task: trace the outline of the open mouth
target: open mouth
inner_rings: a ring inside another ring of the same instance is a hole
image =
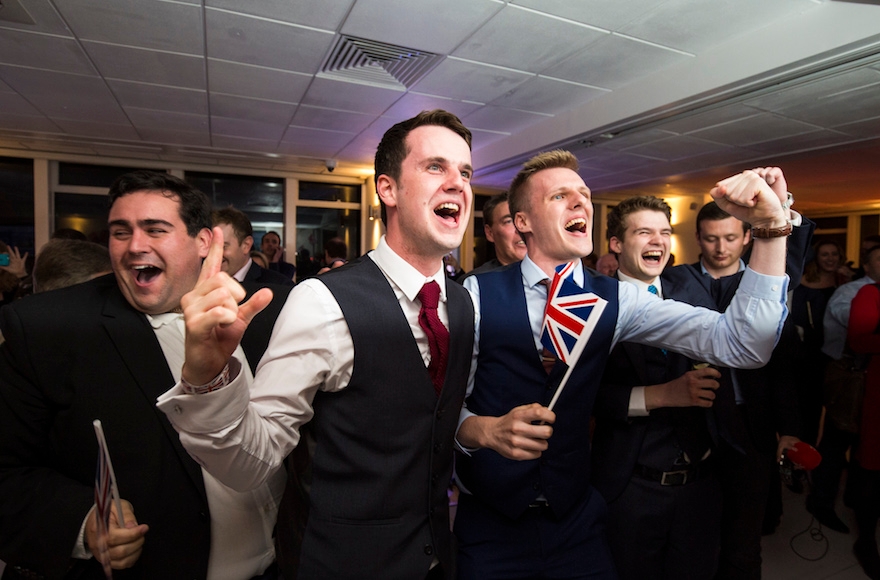
[[[662,261],[663,251],[649,251],[642,254],[642,257],[646,262],[654,264],[658,264]]]
[[[441,218],[454,222],[457,221],[460,211],[460,207],[457,203],[446,202],[435,208],[434,213]]]
[[[132,268],[136,273],[136,278],[139,284],[147,284],[154,280],[161,272],[161,269],[153,266],[145,265],[132,266]]]
[[[586,233],[586,220],[583,218],[574,218],[565,224],[565,230],[569,232],[573,232]]]

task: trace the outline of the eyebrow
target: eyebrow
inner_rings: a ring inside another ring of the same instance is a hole
[[[145,228],[157,225],[163,225],[173,229],[173,224],[165,220],[157,219],[145,219],[136,221],[138,227]],[[125,227],[132,227],[128,220],[119,219],[108,222],[108,227],[116,226]]]
[[[443,157],[437,156],[426,158],[425,163],[438,163],[444,165],[452,165],[452,162],[448,159]],[[469,162],[463,165],[463,168],[468,170],[472,172],[474,171],[472,166]]]

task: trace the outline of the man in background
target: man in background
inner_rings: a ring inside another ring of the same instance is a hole
[[[458,280],[462,283],[468,277],[479,273],[493,270],[522,260],[526,253],[525,243],[515,228],[509,207],[507,191],[496,195],[487,200],[483,207],[484,232],[487,241],[494,244],[496,258],[490,259]]]
[[[91,242],[71,239],[53,239],[46,243],[38,252],[32,276],[35,293],[44,292],[78,284],[112,272],[110,256],[106,247]]]
[[[224,248],[221,269],[240,282],[247,280],[262,284],[277,284],[289,286],[293,285],[292,279],[276,271],[263,268],[254,262],[250,254],[253,247],[253,229],[250,221],[244,213],[234,207],[231,206],[212,212],[212,220],[214,227],[219,227],[224,233]]]
[[[296,266],[284,260],[284,249],[282,245],[280,235],[274,231],[269,231],[264,234],[261,240],[261,251],[266,255],[269,260],[269,269],[280,273],[291,280],[295,280],[296,270]]]

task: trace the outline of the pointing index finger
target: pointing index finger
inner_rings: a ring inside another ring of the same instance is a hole
[[[210,247],[207,255],[203,262],[199,276],[199,282],[206,280],[214,276],[220,271],[222,263],[224,239],[222,230],[218,227],[214,227],[212,231],[213,236]]]

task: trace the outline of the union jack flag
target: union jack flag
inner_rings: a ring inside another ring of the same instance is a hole
[[[102,563],[106,578],[112,580],[112,575],[110,559],[107,543],[109,531],[109,520],[111,513],[111,500],[116,500],[118,519],[121,527],[124,527],[121,506],[116,485],[115,475],[100,420],[94,420],[93,424],[98,442],[98,456],[95,479],[95,492],[94,496],[97,526],[97,532],[99,548],[95,557]]]
[[[572,277],[576,263],[570,262],[558,268],[549,289],[542,330],[542,345],[570,368],[576,363],[596,326],[607,304],[606,300],[590,292],[586,292],[575,283]]]

